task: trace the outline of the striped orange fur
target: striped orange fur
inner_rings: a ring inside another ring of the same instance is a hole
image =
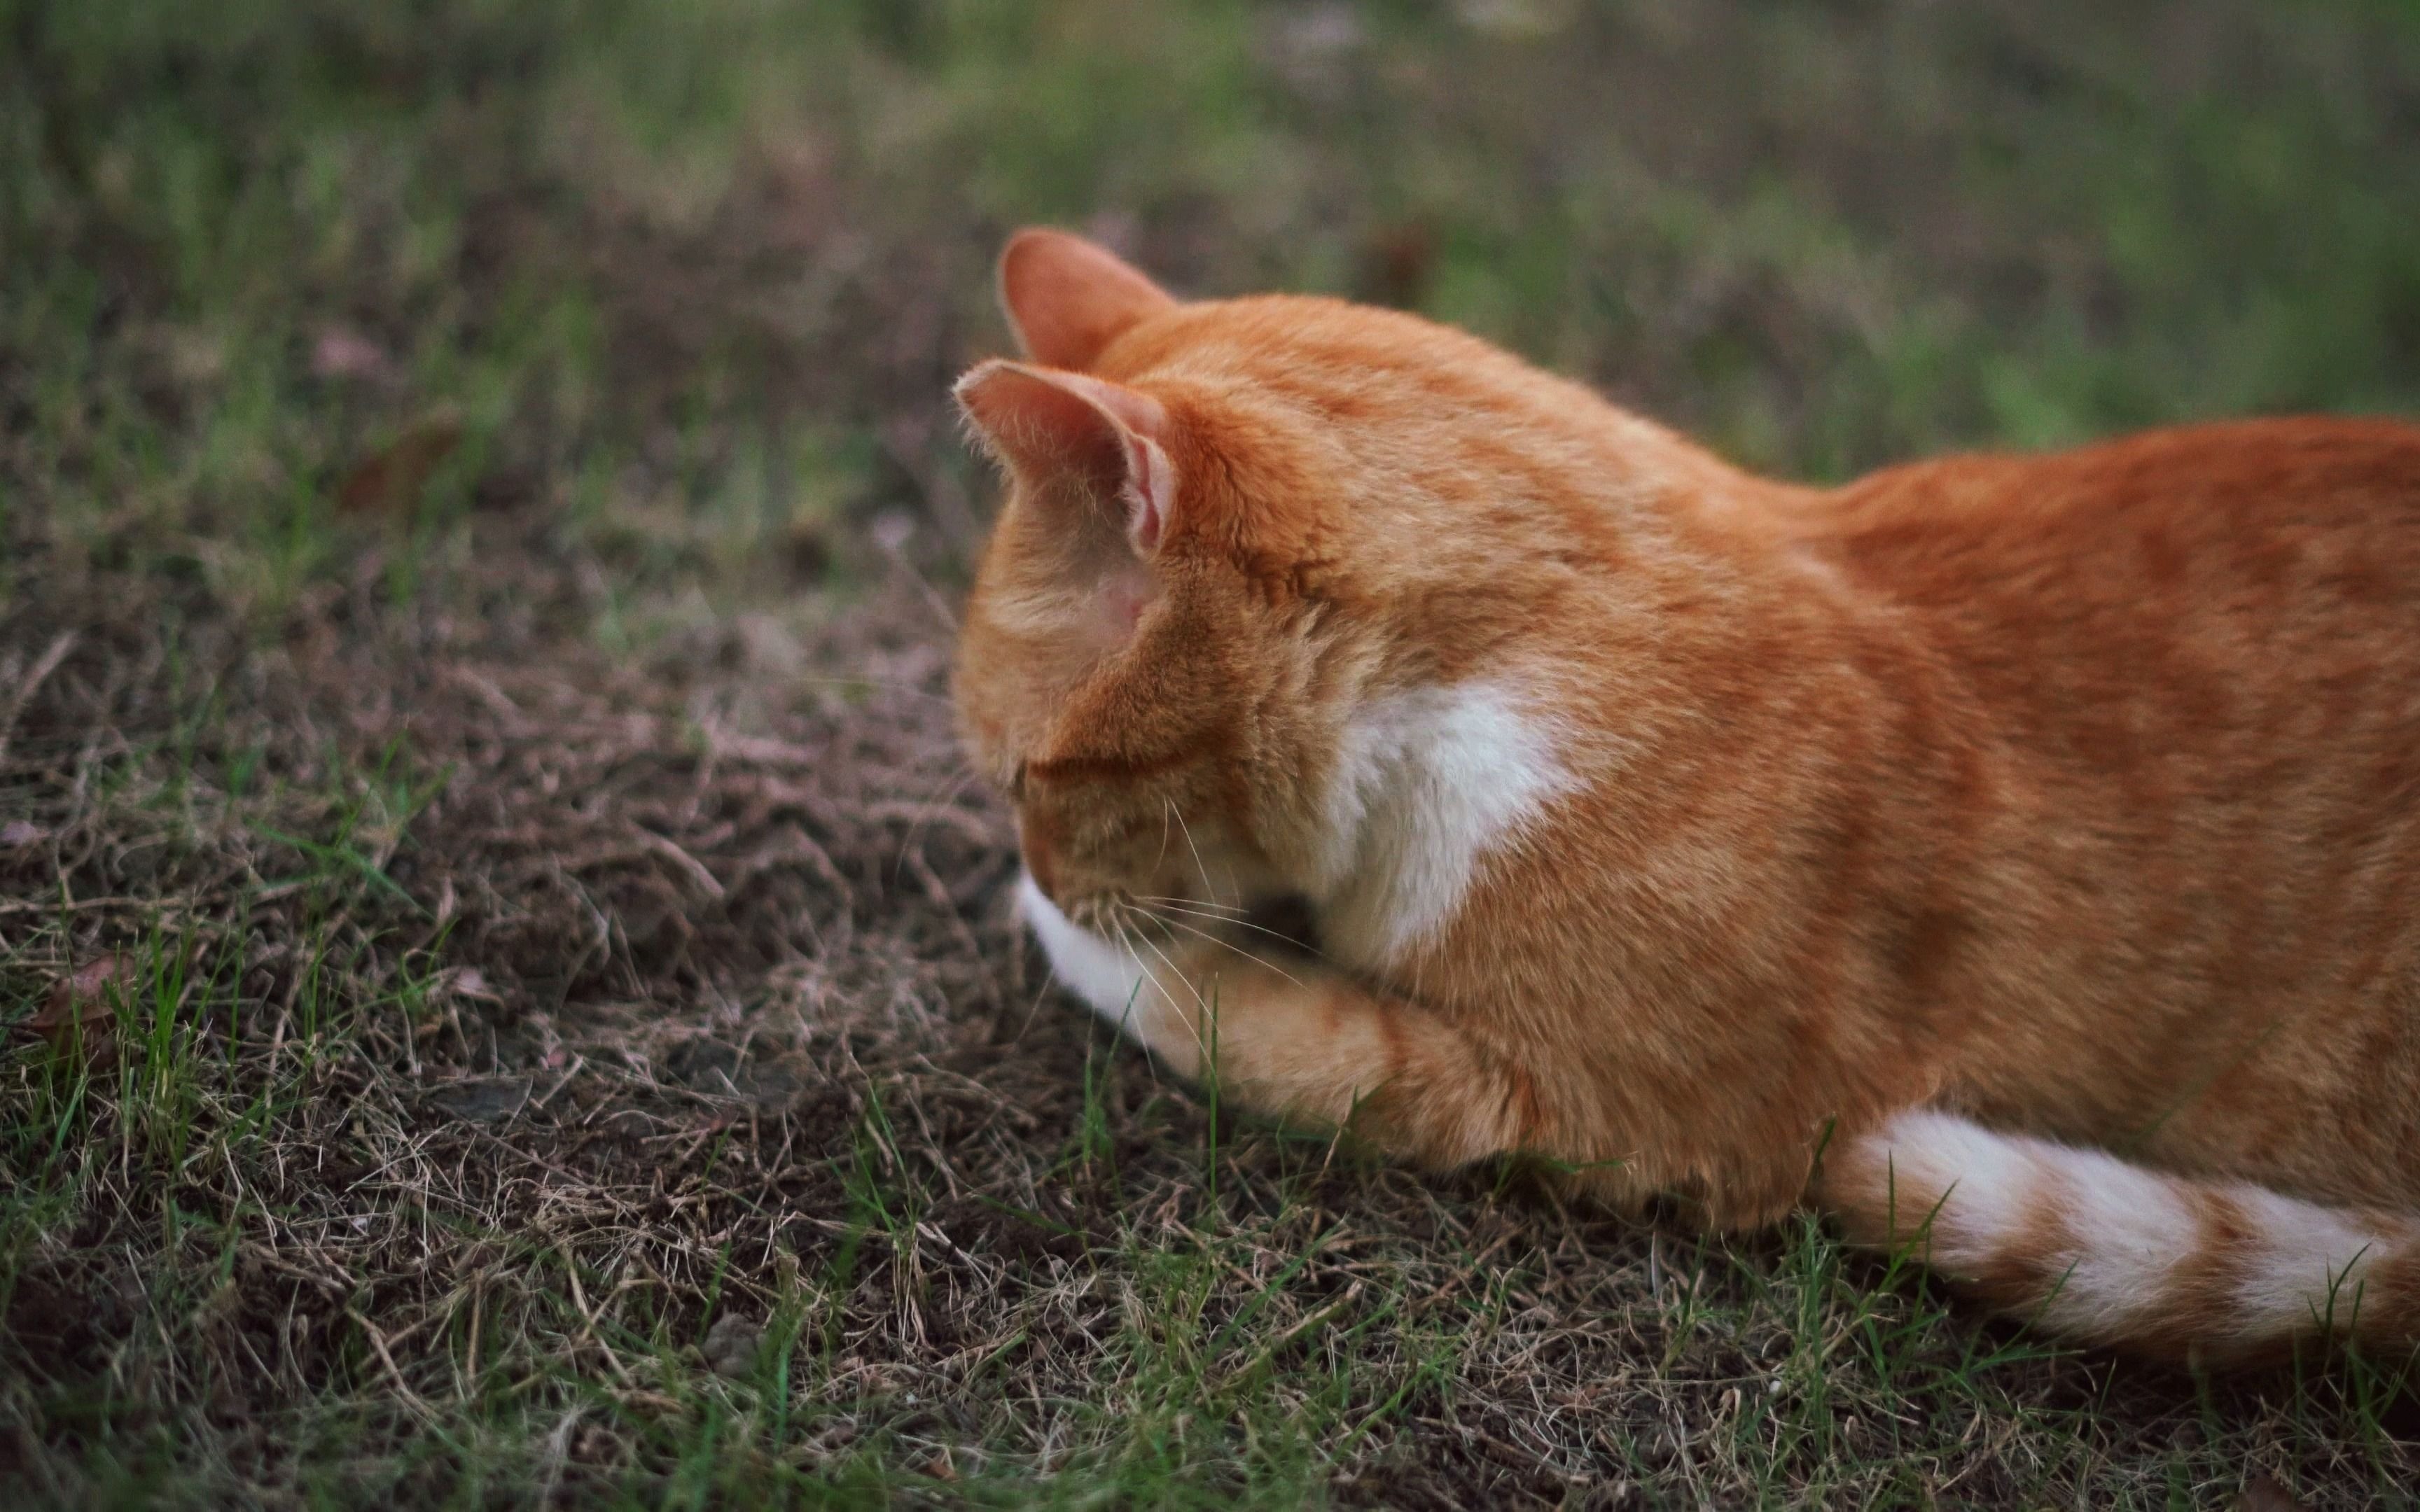
[[[1184,302],[1080,239],[1032,230],[1003,255],[1001,294],[1025,358],[980,364],[957,387],[966,416],[1010,485],[965,615],[955,689],[970,750],[1016,806],[1028,916],[1063,980],[1171,1064],[1277,1115],[1342,1125],[1429,1165],[1525,1149],[1579,1168],[1572,1180],[1615,1204],[1672,1196],[1718,1227],[1755,1226],[1813,1201],[1862,1243],[1913,1246],[1986,1300],[2071,1337],[2208,1360],[2257,1357],[2323,1335],[2410,1344],[2420,1326],[2420,429],[2383,421],[2273,420],[2162,431],[2049,456],[1950,456],[1819,490],[1760,478],[1470,336],[1400,314],[1294,296]],[[1323,953],[1301,960],[1262,949],[1245,913],[1280,896],[1307,903]]]

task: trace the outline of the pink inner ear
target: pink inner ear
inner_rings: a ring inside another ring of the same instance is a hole
[[[973,370],[956,386],[959,401],[1004,462],[1030,485],[1047,486],[1059,479],[1075,478],[1088,489],[1117,499],[1126,509],[1126,537],[1137,554],[1149,555],[1161,542],[1175,491],[1175,472],[1159,440],[1169,430],[1166,409],[1148,394],[1087,376],[994,361]]]
[[[1129,532],[1140,552],[1147,555],[1158,548],[1166,516],[1169,469],[1156,443],[1128,431],[1123,435],[1127,458],[1128,479],[1121,493],[1129,508]]]

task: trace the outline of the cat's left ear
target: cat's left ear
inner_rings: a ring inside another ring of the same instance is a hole
[[[1174,307],[1178,301],[1140,271],[1097,244],[1068,233],[1031,226],[1013,235],[1002,253],[998,273],[1001,302],[1025,353],[1037,363],[1070,370],[1086,370],[1115,339],[1145,318]]]
[[[1140,391],[1081,374],[994,359],[971,369],[954,387],[958,403],[990,451],[1017,480],[1047,501],[1045,507],[1069,507],[1091,512],[1093,522],[1117,525],[1137,555],[1149,558],[1164,536],[1178,483],[1169,454],[1170,417],[1163,404]]]

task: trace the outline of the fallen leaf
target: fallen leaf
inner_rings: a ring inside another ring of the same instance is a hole
[[[22,1024],[20,1027],[41,1038],[60,1054],[80,1054],[96,1068],[113,1063],[116,1049],[115,1003],[124,995],[132,965],[124,955],[115,953],[98,958],[56,981],[42,1008]]]
[[[762,1328],[754,1322],[737,1313],[724,1313],[711,1325],[701,1342],[700,1351],[708,1365],[718,1373],[729,1378],[742,1378],[752,1369],[763,1340]]]
[[[458,968],[442,979],[446,991],[454,996],[500,1004],[504,1000],[487,982],[483,973],[476,967]]]
[[[453,1119],[470,1122],[486,1123],[504,1121],[520,1112],[529,1101],[533,1083],[526,1077],[502,1077],[454,1082],[430,1088],[426,1094],[427,1102]]]
[[[349,514],[407,514],[415,508],[430,476],[460,442],[463,427],[458,411],[442,407],[420,417],[391,444],[359,460],[343,481],[337,495],[338,510]]]
[[[714,1096],[734,1097],[755,1104],[761,1111],[775,1112],[790,1105],[809,1081],[799,1066],[742,1055],[737,1048],[704,1038],[689,1041],[675,1048],[666,1060],[666,1071],[688,1086]]]
[[[2307,1512],[2306,1507],[2275,1477],[2265,1472],[2256,1472],[2247,1480],[2235,1504],[2236,1512]]]
[[[325,378],[383,378],[391,373],[395,363],[381,347],[355,331],[341,325],[323,326],[314,343],[310,364],[314,376]]]

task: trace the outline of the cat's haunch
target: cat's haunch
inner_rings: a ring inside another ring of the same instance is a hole
[[[2304,1339],[2420,1340],[2420,429],[2390,422],[2296,418],[2165,430],[2049,456],[1967,455],[1900,466],[1829,489],[1766,481],[1469,335],[1395,312],[1289,295],[1185,302],[1079,238],[1028,230],[1004,254],[1000,286],[1024,358],[981,363],[956,394],[1008,489],[966,611],[954,687],[970,749],[1016,806],[1029,916],[1067,983],[1171,1065],[1273,1115],[1336,1125],[1431,1166],[1533,1151],[1615,1204],[1672,1194],[1719,1227],[1759,1225],[1811,1202],[1864,1244],[1910,1247],[1996,1305],[2074,1339],[2211,1361],[2271,1356]]]

